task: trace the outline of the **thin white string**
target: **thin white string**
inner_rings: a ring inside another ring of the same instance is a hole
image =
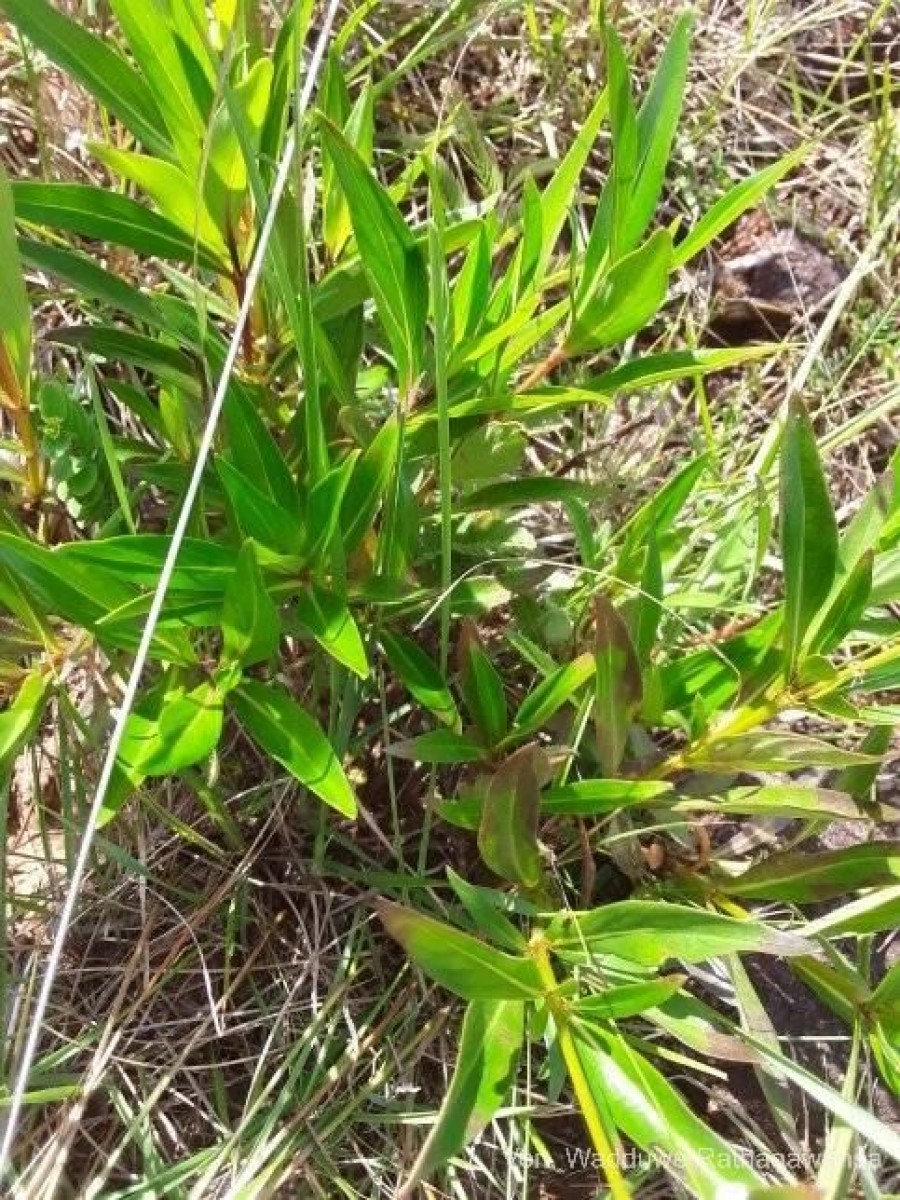
[[[157,625],[199,490],[232,374],[234,370],[280,204],[294,161],[297,126],[309,107],[340,0],[331,0],[314,48],[294,116],[294,122],[282,154],[266,217],[246,280],[246,288],[184,500],[159,577],[137,652],[113,729],[94,796],[47,961],[43,979],[30,1019],[30,1026],[6,1115],[0,1155],[0,1182],[5,1178],[30,1072],[36,1056],[46,1014],[65,943],[88,862],[93,839],[110,784],[125,726],[135,701]]]

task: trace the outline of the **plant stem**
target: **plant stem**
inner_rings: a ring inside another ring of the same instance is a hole
[[[565,362],[568,356],[564,345],[558,345],[546,358],[536,365],[518,388],[518,392],[528,391],[536,387]]]
[[[631,1200],[631,1192],[619,1167],[615,1149],[607,1133],[605,1125],[582,1065],[564,1004],[556,1001],[553,995],[558,985],[549,955],[548,946],[542,930],[538,929],[531,938],[530,948],[548,992],[548,996],[557,1030],[557,1039],[581,1114],[584,1120],[607,1182],[612,1200]]]
[[[45,478],[38,441],[31,417],[30,407],[17,379],[5,346],[0,338],[0,403],[10,414],[14,423],[25,464],[26,489],[29,500],[36,501],[43,495]]]

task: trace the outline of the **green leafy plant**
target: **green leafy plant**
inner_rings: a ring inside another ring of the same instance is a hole
[[[452,120],[388,171],[375,139],[375,109],[385,89],[331,54],[314,116],[297,130],[300,167],[284,201],[194,518],[170,584],[151,650],[152,676],[127,724],[103,824],[161,777],[177,776],[229,838],[235,829],[214,787],[226,738],[239,739],[345,820],[359,813],[352,766],[371,763],[373,709],[387,677],[402,695],[383,731],[389,767],[430,768],[440,821],[468,832],[484,870],[478,883],[450,870],[451,912],[383,899],[377,913],[415,967],[466,1003],[455,1075],[400,1195],[440,1169],[485,1127],[512,1094],[524,1048],[544,1048],[543,1076],[558,1096],[567,1078],[612,1196],[629,1196],[624,1140],[659,1158],[693,1195],[758,1194],[769,1181],[701,1120],[665,1074],[665,1063],[734,1046],[769,1080],[788,1078],[851,1130],[897,1157],[898,1135],[691,990],[696,966],[713,959],[741,971],[739,954],[776,954],[867,1042],[882,1077],[897,1084],[897,967],[873,987],[864,953],[855,966],[834,942],[865,937],[896,922],[900,846],[885,840],[828,852],[806,846],[826,818],[864,822],[878,812],[870,792],[898,711],[882,695],[899,684],[900,640],[887,615],[900,587],[900,500],[894,464],[849,523],[836,518],[811,418],[797,399],[785,413],[776,460],[726,485],[709,453],[677,466],[656,488],[615,512],[576,452],[563,470],[528,469],[527,448],[628,396],[764,358],[772,349],[653,348],[673,278],[800,161],[798,151],[739,183],[688,229],[657,216],[686,84],[690,20],[680,17],[640,105],[615,31],[605,29],[606,86],[543,187],[528,175],[514,196],[460,196],[448,184]],[[115,674],[137,647],[233,323],[286,137],[312,6],[293,5],[268,55],[249,4],[221,5],[211,29],[202,3],[111,1],[119,40],[104,41],[40,0],[0,0],[22,35],[87,87],[113,122],[93,156],[116,186],[0,180],[0,396],[14,423],[20,467],[10,473],[0,541],[0,601],[19,631],[0,664],[8,693],[0,760],[7,770],[62,686],[58,665],[99,654]],[[72,291],[77,321],[44,336],[80,362],[80,382],[37,375],[22,263]],[[752,863],[711,851],[704,821],[710,814],[796,818],[791,846]],[[135,252],[153,271],[146,288],[100,264],[79,240]],[[584,204],[578,181],[606,122],[611,164],[595,204]],[[547,513],[568,537],[555,579],[524,515]],[[838,737],[796,730],[782,719],[798,710],[838,728]],[[631,895],[612,901],[597,885],[598,872],[617,870]],[[828,898],[843,906],[808,924],[801,907]],[[810,769],[837,773],[827,785],[793,777]]]

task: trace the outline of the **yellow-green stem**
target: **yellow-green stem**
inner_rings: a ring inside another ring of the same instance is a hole
[[[609,1137],[582,1065],[564,1006],[551,1003],[559,1045],[581,1114],[584,1120],[607,1182],[612,1200],[631,1200],[631,1192],[620,1170],[614,1146]],[[557,982],[543,933],[539,930],[532,937],[530,947],[543,981],[552,997],[557,987]]]
[[[42,496],[44,489],[44,472],[37,438],[31,418],[30,408],[17,379],[5,347],[0,339],[0,403],[10,414],[14,423],[25,464],[26,488],[29,500],[36,501]],[[4,394],[6,401],[2,403]]]
[[[664,760],[648,777],[656,779],[664,779],[681,770],[690,768],[692,759],[698,751],[713,743],[753,730],[777,716],[782,707],[783,695],[762,699],[754,704],[749,704],[740,709],[732,716],[682,751]]]

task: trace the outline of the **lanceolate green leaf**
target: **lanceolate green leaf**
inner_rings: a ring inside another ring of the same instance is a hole
[[[624,545],[616,566],[616,576],[638,583],[643,569],[646,543],[651,531],[658,540],[668,530],[681,512],[698,482],[709,466],[709,459],[705,456],[700,456],[677,473],[634,513],[624,526]]]
[[[461,499],[455,506],[457,511],[465,512],[490,510],[507,507],[528,506],[536,503],[563,502],[572,498],[580,498],[589,496],[590,489],[580,481],[539,476],[534,478],[512,480],[491,484]]]
[[[169,547],[170,539],[166,534],[138,534],[69,543],[45,554],[60,562],[65,573],[90,580],[90,572],[107,587],[105,578],[108,574],[120,584],[127,584],[151,590],[155,587]],[[207,595],[221,599],[234,567],[234,553],[229,547],[198,538],[188,538],[183,542],[169,592]]]
[[[345,493],[341,510],[342,540],[347,555],[356,549],[372,526],[379,507],[386,493],[395,469],[400,442],[399,424],[394,416],[386,421],[356,462]]]
[[[323,117],[320,122],[322,142],[335,167],[349,207],[355,240],[373,291],[379,315],[396,359],[401,390],[407,394],[422,371],[427,311],[427,276],[422,253],[396,207],[364,161],[339,130]]]
[[[542,753],[537,746],[526,746],[514,753],[492,775],[485,792],[478,835],[478,847],[484,862],[500,877],[529,888],[537,887],[541,876],[541,859],[537,839],[537,830],[540,807],[540,769],[537,760]]]
[[[537,964],[531,957],[508,954],[487,945],[479,940],[448,925],[410,909],[384,900],[377,903],[377,911],[389,934],[401,944],[408,955],[423,972],[451,991],[468,1000],[522,1000],[539,998],[545,990]]]
[[[692,750],[685,756],[685,762],[694,771],[718,773],[749,771],[786,771],[799,770],[805,767],[848,767],[880,762],[880,757],[843,749],[811,736],[786,732],[764,730],[736,735],[706,742]]]
[[[888,468],[866,496],[842,533],[839,546],[839,568],[836,586],[849,574],[867,552],[876,550],[884,534],[888,545],[896,543],[900,510],[900,451],[895,451]]]
[[[575,956],[609,954],[650,966],[657,966],[670,959],[696,963],[723,954],[750,952],[786,955],[809,953],[812,945],[800,936],[780,932],[758,921],[736,919],[701,909],[654,901],[629,900],[610,904],[587,912],[559,913],[546,926],[546,936],[555,953]]]
[[[804,145],[791,152],[770,166],[739,182],[722,197],[692,229],[688,235],[676,246],[673,258],[673,268],[682,266],[712,242],[722,232],[735,222],[742,214],[755,206],[781,178],[798,165],[808,151],[808,147]]]
[[[118,310],[149,326],[165,328],[165,322],[150,297],[131,284],[100,265],[93,258],[72,249],[21,237],[18,243],[23,259],[30,266],[57,278],[72,286],[83,297],[91,297],[110,307]]]
[[[315,720],[277,684],[269,684],[247,679],[229,697],[241,723],[253,739],[313,793],[345,816],[355,817],[357,810],[356,798],[337,755]]]
[[[450,729],[437,729],[413,738],[393,743],[389,748],[389,752],[397,757],[425,763],[447,764],[471,762],[477,761],[485,756],[485,749],[472,738],[460,734]]]
[[[0,8],[25,36],[47,56],[77,79],[137,137],[149,148],[164,154],[169,148],[161,115],[149,86],[126,61],[104,41],[89,32],[79,23],[64,16],[47,0],[0,0]]]
[[[380,633],[380,639],[391,668],[416,700],[434,714],[445,724],[453,728],[458,726],[459,718],[454,699],[438,667],[416,643],[400,635],[385,630]]]
[[[522,703],[516,715],[511,737],[521,738],[540,729],[564,704],[571,700],[594,675],[596,667],[595,656],[585,653],[574,660],[559,667],[538,684]]]
[[[672,804],[672,785],[664,782],[615,779],[593,779],[548,788],[541,792],[541,810],[543,814],[587,818],[611,813],[621,808],[636,807],[655,808]],[[483,792],[476,790],[462,795],[441,805],[442,816],[451,823],[473,831],[479,828],[484,801]]]
[[[681,989],[687,977],[683,975],[668,975],[642,982],[613,986],[595,994],[581,998],[570,1009],[574,1018],[592,1022],[615,1020],[639,1014],[664,1002]]]
[[[649,89],[637,116],[638,163],[633,188],[622,219],[621,250],[627,251],[637,244],[651,222],[661,194],[671,148],[681,114],[689,58],[691,22],[691,14],[683,14],[676,22]]]
[[[594,718],[598,752],[604,774],[613,778],[618,771],[624,753],[630,719],[634,709],[641,700],[642,688],[640,666],[626,626],[620,615],[605,596],[598,595],[594,601],[595,624],[595,695]]]
[[[512,398],[505,396],[500,398],[516,412],[541,414],[561,410],[577,404],[606,404],[617,394],[652,387],[675,379],[697,377],[770,356],[774,352],[772,347],[764,345],[722,349],[676,350],[634,358],[585,381],[538,388]],[[499,408],[499,403],[481,400],[481,411],[489,412]],[[458,405],[453,411],[464,416],[464,410]],[[494,409],[487,407],[493,403]]]
[[[834,781],[835,787],[850,794],[857,801],[870,802],[875,785],[882,766],[882,759],[888,750],[893,739],[893,728],[889,725],[876,726],[868,731],[859,748],[861,753],[869,758],[868,762],[850,765],[844,768]]]
[[[25,538],[0,532],[0,567],[6,567],[44,611],[59,616],[84,628],[92,628],[108,611],[132,598],[134,591],[107,571],[72,560],[63,553],[56,553]]]
[[[900,963],[894,962],[876,988],[872,996],[872,1010],[882,1022],[896,1034],[900,1031]]]
[[[354,471],[358,455],[354,451],[328,472],[311,488],[307,497],[305,513],[307,535],[303,550],[304,559],[317,572],[333,565],[333,553],[345,553],[345,546],[337,537],[341,519],[342,503]]]
[[[255,174],[259,183],[256,158],[261,130],[271,89],[273,65],[267,57],[256,62],[243,80],[233,86],[227,81],[224,86],[225,102],[215,116],[209,141],[209,169],[204,180],[204,191],[207,207],[225,237],[238,240],[242,215],[250,196],[249,190]],[[261,206],[262,196],[257,196],[257,204]]]
[[[809,819],[871,820],[871,815],[865,812],[852,798],[844,792],[795,784],[778,784],[765,786],[735,788],[711,799],[680,800],[673,805],[674,811],[704,811],[732,814],[778,816]]]
[[[358,626],[345,602],[337,594],[317,585],[311,585],[297,595],[296,605],[298,618],[327,653],[363,679],[369,676],[369,663]]]
[[[94,156],[122,178],[136,184],[153,202],[164,217],[175,225],[186,238],[201,245],[220,262],[223,272],[228,269],[228,250],[223,238],[200,199],[198,187],[182,169],[160,159],[111,146],[95,145],[91,148]]]
[[[895,455],[892,464],[869,492],[842,533],[839,542],[836,574],[828,600],[813,623],[809,635],[811,649],[834,647],[851,627],[853,612],[868,599],[872,603],[883,602],[885,596],[863,596],[866,580],[881,573],[891,556],[876,553],[884,531],[890,528],[890,521],[900,510],[900,478]]]
[[[642,781],[611,779],[591,779],[549,788],[542,794],[542,808],[545,813],[581,817],[589,817],[613,812],[620,808],[668,804],[671,800],[672,785],[662,781]]]
[[[226,429],[229,461],[249,480],[293,518],[300,521],[300,506],[297,485],[277,442],[259,413],[258,402],[243,389],[233,388],[229,395],[222,421]]]
[[[462,628],[459,643],[460,679],[467,709],[485,746],[490,747],[499,745],[507,732],[508,714],[503,681],[484,648],[474,624],[467,621]]]
[[[816,445],[815,434],[803,405],[796,401],[791,404],[783,436],[780,484],[781,539],[784,579],[784,644],[786,673],[791,677],[796,666],[805,634],[830,593],[837,564],[837,527]]]
[[[12,191],[4,169],[0,168],[0,354],[6,357],[14,380],[23,397],[28,397],[31,365],[31,328],[30,313],[15,231],[15,214]],[[5,392],[3,373],[0,369],[0,393]]]
[[[82,325],[48,331],[47,338],[60,345],[77,346],[113,362],[120,362],[151,371],[161,381],[189,393],[199,393],[195,361],[185,353],[155,337],[149,337],[115,325]]]
[[[469,247],[462,266],[453,284],[451,300],[454,343],[458,345],[469,343],[481,327],[486,316],[490,294],[491,276],[491,253],[490,226],[487,220],[482,220],[478,233]]]
[[[609,96],[610,123],[612,138],[612,164],[598,204],[585,253],[580,286],[577,295],[577,306],[579,311],[593,288],[595,277],[622,254],[622,238],[638,165],[638,136],[636,114],[628,61],[620,39],[608,22],[603,29]]]
[[[667,230],[657,230],[643,246],[624,257],[613,266],[593,294],[578,311],[566,344],[569,354],[580,354],[590,350],[603,349],[622,342],[642,328],[656,315],[666,297],[672,252],[671,237]]]
[[[472,920],[479,935],[485,937],[499,947],[519,954],[527,949],[528,942],[524,935],[506,914],[513,902],[512,898],[497,889],[470,883],[448,867],[447,874],[450,886]]]
[[[223,266],[216,257],[202,247],[198,248],[195,241],[172,222],[121,194],[89,185],[65,183],[42,183],[21,181],[12,184],[18,220],[126,247],[143,254],[190,264],[196,260],[203,266],[220,272]]]
[[[49,687],[49,680],[39,671],[34,671],[26,676],[12,702],[7,709],[0,714],[0,787],[5,786],[3,779],[10,769],[21,746],[31,735],[40,720]]]
[[[847,575],[843,577],[841,586],[836,592],[830,602],[821,609],[809,639],[810,653],[829,653],[838,647],[848,635],[856,629],[866,610],[872,590],[874,558],[873,550],[866,550]]]
[[[221,735],[223,719],[222,697],[213,685],[205,683],[188,692],[179,689],[165,696],[157,712],[149,715],[136,711],[129,717],[118,754],[129,772],[139,776],[162,776],[183,770],[209,756],[217,744]]]
[[[325,323],[345,314],[362,303],[373,294],[361,262],[355,259],[329,273],[314,290],[313,299],[314,312],[320,322]],[[448,255],[466,248],[476,237],[482,227],[482,221],[477,218],[468,218],[448,225],[442,238],[444,249]],[[422,254],[425,250],[428,234],[417,233],[414,240]]]
[[[710,1005],[683,991],[672,996],[662,1004],[647,1014],[649,1020],[684,1046],[701,1054],[728,1062],[752,1063],[756,1058],[729,1029],[728,1023]],[[737,959],[731,955],[728,963],[723,965],[727,970]]]
[[[900,879],[900,841],[874,841],[837,850],[814,853],[790,852],[776,853],[734,879],[721,881],[720,885],[724,891],[744,897],[802,904],[845,896],[856,889],[891,884]]]
[[[221,620],[223,635],[223,656],[225,660],[245,666],[268,660],[276,651],[281,631],[277,609],[265,586],[253,542],[248,540],[243,544],[233,573],[226,588]]]
[[[819,935],[836,936],[851,935],[862,936],[887,930],[895,930],[900,924],[900,883],[869,891],[862,896],[835,909],[805,926],[805,934],[811,938]]]
[[[524,1035],[524,1005],[521,1001],[472,1000],[467,1008],[457,1054],[457,1064],[446,1095],[433,1127],[409,1175],[397,1194],[397,1200],[409,1200],[417,1184],[462,1150],[466,1143],[479,1134],[504,1102],[514,1081]]]
[[[219,458],[216,465],[218,474],[229,500],[238,526],[245,537],[252,538],[264,547],[287,555],[298,554],[303,546],[304,529],[294,513],[264,492],[226,459]]]
[[[609,109],[609,94],[605,89],[594,103],[570,148],[540,196],[542,224],[541,250],[536,278],[540,281],[549,263],[558,238],[567,218],[577,192],[578,181]]]
[[[151,90],[158,109],[163,115],[172,143],[177,149],[181,167],[191,179],[191,193],[197,188],[196,168],[200,165],[206,123],[197,109],[173,29],[169,0],[111,0],[111,5],[136,60],[141,68],[143,79]],[[176,0],[182,7],[184,0]]]
[[[326,244],[333,259],[339,258],[352,231],[352,223],[347,202],[337,183],[334,165],[330,159],[323,165],[323,228]],[[371,164],[373,145],[374,124],[373,115],[373,93],[367,86],[361,92],[350,110],[339,119],[335,112],[325,112],[332,122],[342,128],[347,139],[359,153],[364,162]]]
[[[322,163],[322,188],[323,234],[325,243],[332,260],[336,260],[351,230],[351,226],[346,201],[336,179],[335,166],[329,157]],[[344,130],[351,110],[351,99],[345,78],[341,69],[339,57],[332,51],[326,56],[319,92],[319,104],[325,117],[339,129]]]

